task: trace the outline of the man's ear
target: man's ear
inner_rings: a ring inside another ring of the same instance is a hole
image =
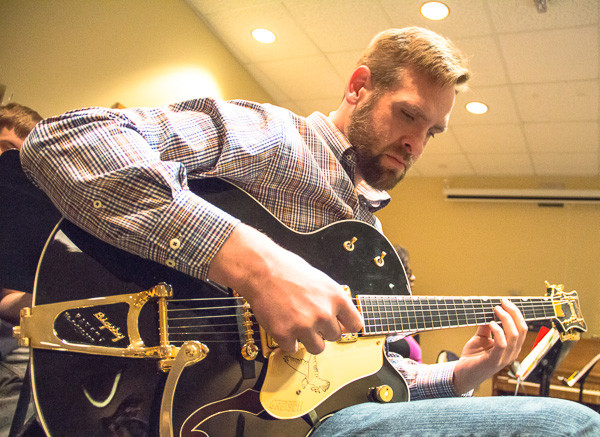
[[[348,103],[355,106],[371,89],[371,73],[369,67],[362,65],[355,69],[351,76],[346,90],[345,97]]]

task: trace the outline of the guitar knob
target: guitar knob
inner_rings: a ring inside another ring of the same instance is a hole
[[[391,387],[387,385],[380,385],[382,386],[373,387],[369,389],[369,393],[368,397],[373,401],[383,403],[387,403],[391,401],[393,397],[393,391]]]
[[[257,356],[259,351],[257,346],[253,342],[251,343],[246,343],[242,348],[242,354],[243,358],[249,361],[254,360]]]

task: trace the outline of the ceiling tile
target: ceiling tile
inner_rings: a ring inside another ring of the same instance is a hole
[[[319,50],[306,34],[297,24],[286,8],[281,3],[273,3],[265,7],[248,7],[239,12],[233,14],[229,11],[224,11],[208,15],[206,19],[217,31],[221,38],[238,51],[242,52],[249,62],[259,62],[271,60],[293,58],[319,54]],[[251,32],[256,28],[267,28],[276,34],[277,40],[271,44],[263,44],[253,39]]]
[[[540,84],[522,84],[513,86],[520,118],[525,122],[576,121],[598,120],[598,80],[588,81],[563,82]]]
[[[432,21],[425,18],[420,14],[420,8],[424,1],[420,0],[380,0],[381,4],[390,17],[394,27],[402,27],[415,25],[425,27],[437,32],[453,40],[465,37],[492,34],[491,23],[486,13],[485,4],[484,0],[445,0],[444,3],[450,8],[450,14],[446,19],[439,21]]]
[[[462,153],[462,149],[457,141],[452,128],[450,127],[447,131],[441,134],[436,135],[434,138],[429,140],[426,147],[427,152],[431,154],[441,153],[445,154]]]
[[[506,69],[502,61],[499,48],[495,39],[491,37],[479,37],[475,38],[463,39],[455,41],[457,46],[467,56],[472,76],[470,80],[471,86],[479,86],[502,85],[508,83]]]
[[[597,152],[599,148],[599,130],[597,122],[555,122],[551,123],[525,123],[524,128],[525,134],[532,152],[559,152],[563,153],[582,152]]]
[[[468,154],[468,159],[478,175],[501,176],[501,175],[516,176],[530,175],[533,171],[533,166],[529,154],[524,153],[510,154],[496,154],[489,153],[485,154]]]
[[[525,83],[552,82],[562,80],[584,80],[598,77],[598,28],[589,26],[588,27],[499,35],[501,46],[505,58],[509,76],[512,83]]]
[[[565,0],[557,1],[551,0],[547,1],[547,13],[538,13],[534,1],[510,0],[488,0],[488,6],[493,24],[496,30],[501,33],[527,31],[578,26],[598,23],[599,2],[595,0]]]
[[[589,176],[598,174],[598,153],[582,153],[578,154],[570,153],[534,153],[532,157],[537,175],[559,175],[582,176]]]
[[[460,125],[453,128],[458,142],[465,153],[489,153],[493,154],[502,153],[524,153],[527,149],[524,135],[519,124],[495,124],[483,125],[480,124],[476,125]]]
[[[340,76],[346,81],[350,78],[350,76],[356,67],[359,59],[361,58],[363,52],[361,49],[356,51],[349,51],[333,53],[327,53],[326,55],[329,60]]]
[[[203,15],[227,11],[230,13],[250,7],[268,5],[272,3],[278,2],[278,0],[185,0],[190,6],[198,11]]]
[[[288,0],[283,3],[299,25],[323,52],[337,52],[345,50],[364,49],[369,43],[375,34],[390,27],[390,21],[377,2],[370,0],[317,0],[301,2],[294,0]],[[360,32],[355,31],[360,28]]]
[[[429,177],[450,176],[466,176],[475,175],[474,170],[464,154],[431,154],[426,151],[422,157],[417,162],[414,167],[418,170],[420,175]]]
[[[509,86],[483,87],[477,87],[473,86],[465,92],[461,92],[457,95],[454,109],[450,119],[451,125],[470,124],[482,124],[484,125],[498,123],[515,123],[519,121],[511,91]],[[466,103],[474,100],[486,103],[489,108],[487,113],[479,115],[472,114],[467,111],[465,107]]]
[[[282,91],[278,84],[277,84],[266,76],[255,64],[249,64],[245,66],[247,70],[272,98],[274,103],[279,105],[283,105],[283,102],[287,102],[292,101],[290,97]]]
[[[278,84],[279,88],[293,100],[319,99],[341,97],[344,91],[344,82],[331,65],[324,57],[320,56],[313,57],[292,59],[260,63],[256,65],[268,78]]]

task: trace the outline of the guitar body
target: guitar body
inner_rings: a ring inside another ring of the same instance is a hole
[[[369,353],[382,362],[373,373],[356,378],[351,371],[355,363],[364,359],[364,351],[349,346],[344,358],[326,362],[338,349],[311,357],[319,361],[320,379],[327,379],[325,369],[334,368],[339,377],[349,379],[310,411],[295,418],[294,410],[302,410],[298,402],[269,400],[270,412],[281,412],[282,421],[266,412],[260,397],[261,388],[273,380],[268,373],[268,361],[260,353],[255,360],[245,360],[241,355],[242,337],[238,329],[216,326],[222,317],[236,315],[235,310],[223,307],[217,299],[224,297],[223,290],[160,265],[119,250],[89,235],[64,219],[49,239],[39,265],[34,295],[34,306],[107,296],[136,293],[163,282],[173,285],[173,304],[168,307],[192,312],[198,309],[175,300],[198,297],[215,298],[214,302],[203,300],[201,304],[211,317],[201,318],[202,328],[196,338],[210,349],[205,358],[185,368],[178,379],[172,402],[172,435],[185,436],[230,436],[307,435],[318,421],[344,407],[369,401],[370,388],[386,384],[394,391],[392,402],[409,400],[404,380],[383,355],[383,340],[368,345]],[[124,436],[150,436],[159,434],[161,402],[167,376],[159,367],[157,359],[105,356],[55,350],[31,349],[33,395],[44,428],[49,435]],[[402,265],[390,243],[373,227],[357,221],[340,222],[309,234],[296,233],[283,225],[246,193],[220,179],[191,181],[191,189],[212,203],[252,226],[261,230],[282,246],[296,253],[340,283],[348,286],[353,294],[410,294]],[[69,311],[55,326],[61,337],[76,341],[127,346],[127,338],[115,334],[127,332],[127,312],[115,305],[100,308],[115,329],[105,329],[91,313],[99,308]],[[139,319],[140,336],[147,347],[159,345],[157,305],[151,301],[142,308]],[[329,390],[329,383],[316,388],[308,377],[301,382],[315,392]],[[386,251],[383,264],[374,261]],[[285,362],[293,363],[294,357],[286,357]]]

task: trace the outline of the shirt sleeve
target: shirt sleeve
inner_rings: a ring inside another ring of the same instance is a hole
[[[456,365],[456,361],[434,364],[422,364],[390,352],[388,356],[391,363],[405,379],[408,385],[411,400],[417,400],[446,397],[455,397],[459,396],[454,387],[453,380],[454,369]],[[471,391],[461,396],[471,396],[473,391]]]
[[[22,165],[28,176],[42,188],[65,217],[85,230],[112,245],[201,279],[206,279],[210,262],[239,221],[189,190],[188,178],[221,177],[235,181],[254,177],[261,173],[279,144],[280,126],[258,105],[227,103],[204,98],[162,108],[136,108],[121,110],[94,108],[72,112],[40,122],[27,139],[21,154]]]

